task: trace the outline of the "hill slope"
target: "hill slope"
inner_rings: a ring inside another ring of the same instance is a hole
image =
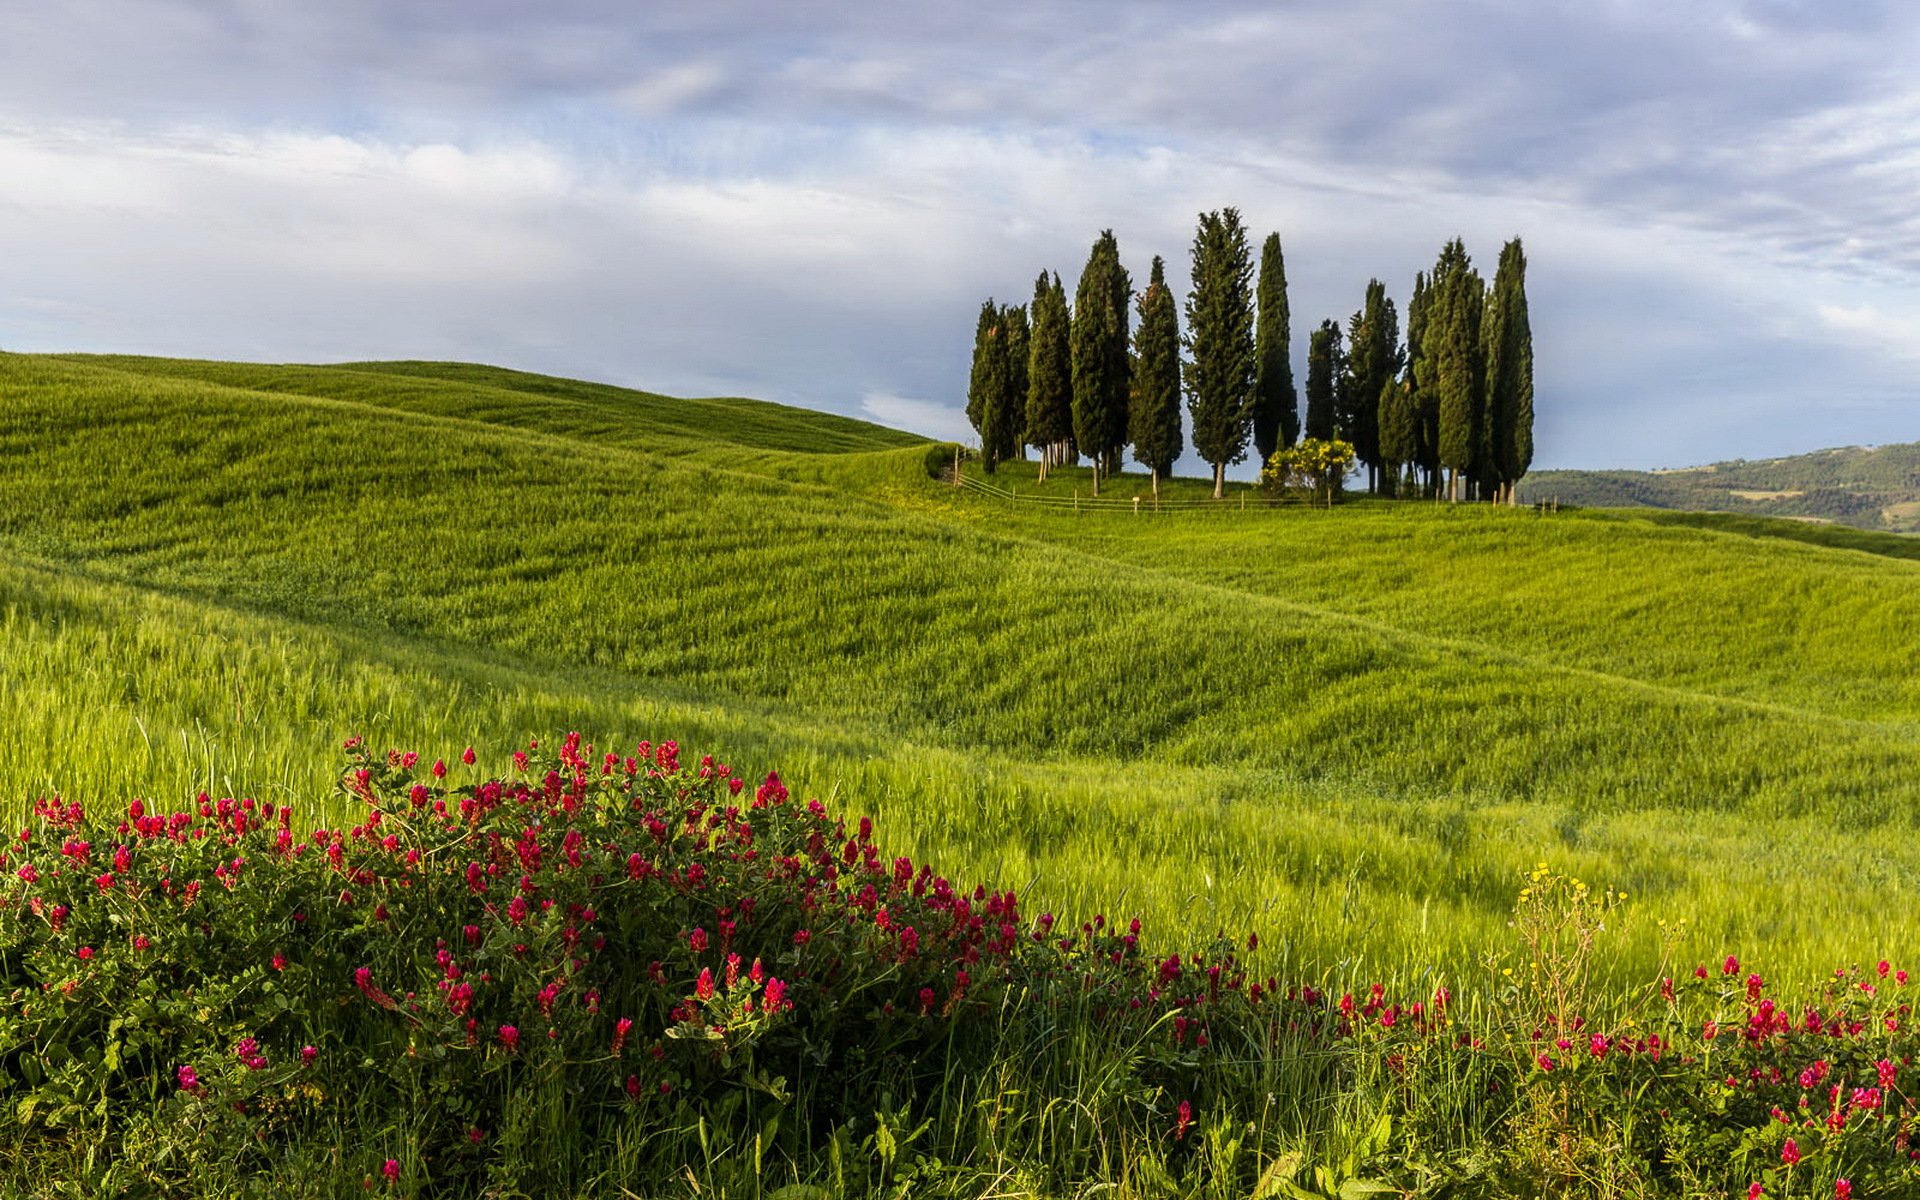
[[[923,852],[1093,907],[1137,908],[1183,929],[1257,923],[1289,930],[1294,952],[1324,963],[1359,953],[1473,959],[1504,922],[1512,871],[1544,852],[1690,911],[1706,928],[1828,963],[1818,930],[1863,946],[1918,919],[1848,899],[1920,877],[1920,852],[1875,830],[1910,827],[1920,793],[1920,685],[1883,665],[1920,633],[1910,598],[1920,565],[1881,554],[1673,523],[1410,505],[1141,517],[1013,508],[929,481],[918,439],[769,407],[675,401],[470,367],[299,368],[0,355],[1,716],[23,734],[0,757],[0,797],[57,789],[107,801],[152,781],[310,796],[331,777],[325,745],[349,730],[428,749],[589,728],[601,742],[673,736],[878,809]],[[83,771],[49,775],[45,743],[89,746]],[[1756,890],[1726,878],[1734,861],[1760,880]]]
[[[1797,456],[1760,460],[1736,460],[1699,467],[1666,471],[1549,471],[1532,473],[1519,487],[1520,500],[1529,503],[1558,498],[1562,503],[1596,507],[1642,506],[1665,509],[1714,511],[1834,522],[1860,528],[1906,532],[1920,531],[1920,443],[1827,449]]]

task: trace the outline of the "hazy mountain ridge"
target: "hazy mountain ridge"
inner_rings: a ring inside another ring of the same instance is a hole
[[[1874,530],[1920,533],[1920,443],[1898,443],[1879,446],[1829,448],[1800,455],[1758,460],[1738,459],[1691,468],[1651,471],[1546,471],[1532,473],[1518,485],[1523,503],[1557,499],[1562,503],[1598,507],[1635,506],[1677,510],[1702,510],[1825,521]]]

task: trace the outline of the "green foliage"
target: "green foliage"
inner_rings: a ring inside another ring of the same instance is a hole
[[[964,449],[956,443],[931,443],[926,447],[923,457],[923,463],[928,477],[937,480],[947,479],[957,464],[965,458]]]
[[[1349,321],[1346,357],[1337,388],[1337,427],[1343,437],[1352,442],[1358,460],[1374,468],[1382,465],[1380,399],[1388,381],[1398,374],[1402,366],[1397,312],[1382,283],[1377,279],[1369,281],[1362,309],[1354,313]]]
[[[1214,467],[1216,496],[1221,493],[1224,467],[1244,459],[1254,405],[1255,352],[1252,297],[1249,292],[1252,270],[1246,233],[1236,208],[1201,214],[1192,246],[1192,290],[1186,302],[1186,344],[1191,356],[1184,371],[1194,450]]]
[[[1267,462],[1276,448],[1293,445],[1300,433],[1298,402],[1290,355],[1290,314],[1283,251],[1278,233],[1270,233],[1263,244],[1257,287],[1255,403],[1251,421],[1253,441],[1261,463]]]
[[[1073,429],[1079,451],[1093,458],[1098,472],[1116,471],[1126,436],[1129,391],[1128,310],[1132,283],[1119,258],[1117,241],[1110,229],[1097,237],[1078,283],[1070,330],[1073,389]]]
[[[1306,390],[1305,436],[1320,441],[1332,440],[1338,431],[1336,403],[1345,360],[1339,325],[1329,318],[1310,336]]]
[[[1003,379],[1004,356],[996,340],[999,334],[999,309],[992,300],[984,301],[978,314],[967,396],[966,416],[981,440],[983,454],[988,453],[991,441],[990,428],[996,417],[992,410],[997,401]]]
[[[1416,450],[1411,460],[1427,477],[1429,489],[1435,489],[1440,468],[1439,447],[1439,400],[1437,366],[1438,336],[1428,337],[1434,298],[1432,283],[1424,273],[1417,273],[1413,293],[1408,306],[1406,381],[1410,388],[1416,431]]]
[[[1025,442],[1037,448],[1070,442],[1073,436],[1073,385],[1070,337],[1071,318],[1059,275],[1043,271],[1036,281],[1031,308],[1032,319],[1027,386]]]
[[[1135,333],[1132,368],[1129,436],[1136,460],[1153,472],[1156,479],[1170,473],[1183,448],[1180,408],[1181,388],[1180,334],[1175,300],[1165,282],[1163,261],[1157,256],[1153,259],[1149,287],[1137,298],[1140,321]]]
[[[1295,445],[1275,452],[1262,469],[1260,485],[1270,491],[1301,494],[1330,509],[1342,492],[1346,473],[1356,459],[1356,451],[1351,443],[1339,439],[1324,441],[1307,436]]]
[[[1456,495],[1460,477],[1481,471],[1485,467],[1484,372],[1480,329],[1485,298],[1480,276],[1473,270],[1462,241],[1449,241],[1436,265],[1431,286],[1433,290],[1422,345],[1433,361],[1433,385],[1438,401],[1438,460],[1455,481]]]
[[[990,408],[993,433],[991,454],[986,459],[989,470],[1000,461],[1018,457],[1021,445],[1028,389],[1029,327],[1025,306],[1004,306],[999,310],[997,346],[1003,358],[994,377],[994,401]]]
[[[353,826],[296,836],[280,805],[203,797],[178,812],[137,801],[105,815],[44,801],[9,849],[0,894],[0,1097],[13,1119],[0,1135],[0,1181],[11,1194],[629,1196],[635,1182],[689,1196],[973,1196],[1009,1186],[1048,1196],[1110,1190],[1152,1198],[1270,1197],[1730,1195],[1754,1185],[1832,1195],[1843,1176],[1866,1195],[1905,1195],[1920,1179],[1908,1154],[1915,1041],[1906,969],[1884,959],[1782,984],[1736,956],[1682,957],[1685,933],[1667,929],[1652,973],[1610,983],[1627,896],[1538,862],[1506,911],[1511,927],[1476,969],[1386,977],[1356,965],[1308,978],[1254,936],[1222,934],[1168,953],[1135,922],[1041,912],[1014,891],[956,886],[770,773],[756,786],[710,756],[685,765],[674,741],[599,752],[575,735],[487,768],[495,753],[371,753],[355,738],[338,791]]]
[[[1517,237],[1503,247],[1488,302],[1483,331],[1487,397],[1485,404],[1490,425],[1491,460],[1498,482],[1509,487],[1526,474],[1533,457],[1533,353],[1525,287],[1526,258],[1520,241]]]
[[[1403,472],[1417,460],[1419,449],[1419,412],[1411,380],[1400,374],[1384,379],[1377,399],[1379,459],[1390,495],[1397,493]]]

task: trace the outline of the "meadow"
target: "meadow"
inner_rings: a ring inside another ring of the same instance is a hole
[[[337,790],[341,739],[441,753],[584,733],[611,748],[666,737],[880,822],[896,852],[1021,893],[1031,910],[1142,919],[1164,948],[1257,931],[1249,969],[1337,993],[1385,980],[1397,996],[1470,989],[1515,961],[1514,896],[1538,861],[1631,897],[1610,914],[1595,986],[1641,987],[1672,961],[1752,960],[1790,989],[1915,944],[1920,741],[1920,681],[1895,668],[1920,635],[1919,566],[1904,539],[1776,522],[1354,501],[1330,511],[1237,506],[1138,514],[1004,503],[935,481],[926,442],[855,421],[745,400],[686,401],[481,367],[419,363],[299,367],[0,353],[0,792],[8,820],[26,824],[36,798],[57,795],[106,812],[136,797],[171,808],[201,791],[293,805],[300,830],[345,825],[359,802]],[[1013,462],[995,476],[1025,494],[1070,495],[1087,477]],[[1146,481],[1123,475],[1102,494],[1129,497]]]

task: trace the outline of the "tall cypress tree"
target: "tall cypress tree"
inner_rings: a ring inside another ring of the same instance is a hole
[[[1328,441],[1336,436],[1336,406],[1338,383],[1342,370],[1344,355],[1342,351],[1340,325],[1328,318],[1309,337],[1305,436]]]
[[[1052,467],[1068,460],[1065,452],[1072,439],[1072,372],[1069,340],[1070,316],[1060,278],[1043,271],[1037,280],[1032,304],[1027,381],[1025,442],[1041,450],[1041,478]]]
[[[1354,444],[1356,457],[1369,468],[1369,491],[1377,490],[1376,473],[1381,461],[1379,449],[1379,399],[1387,380],[1398,371],[1400,363],[1398,316],[1394,304],[1385,294],[1384,284],[1375,278],[1368,283],[1363,308],[1352,315],[1348,326],[1347,355],[1338,391],[1336,422],[1341,437]]]
[[[978,315],[967,399],[966,414],[976,434],[980,435],[983,456],[988,446],[985,425],[995,383],[993,376],[998,355],[995,340],[999,321],[998,306],[990,298],[982,304]]]
[[[1531,335],[1525,290],[1526,261],[1521,241],[1517,237],[1503,246],[1487,308],[1483,332],[1490,453],[1497,482],[1496,500],[1513,503],[1515,483],[1528,471],[1532,460],[1533,372]]]
[[[1030,331],[1027,308],[1022,305],[1010,305],[1001,309],[1002,347],[1006,360],[1001,403],[1005,413],[1002,436],[1002,459],[1017,459],[1022,457],[1026,402],[1029,386]]]
[[[1176,304],[1165,282],[1162,258],[1153,257],[1149,286],[1137,297],[1139,324],[1134,335],[1129,433],[1136,460],[1150,469],[1154,496],[1158,497],[1160,477],[1170,472],[1183,447],[1180,410],[1181,388],[1180,339]]]
[[[1407,469],[1417,458],[1419,447],[1418,413],[1411,379],[1402,375],[1392,375],[1385,380],[1377,402],[1378,424],[1378,449],[1383,477],[1383,491],[1389,495],[1398,494]]]
[[[1299,436],[1298,400],[1290,361],[1290,318],[1284,260],[1279,234],[1270,232],[1263,245],[1257,288],[1255,403],[1252,424],[1254,444],[1263,467],[1277,449],[1295,444]]]
[[[1448,473],[1446,492],[1451,501],[1460,499],[1463,481],[1471,478],[1482,468],[1484,372],[1481,360],[1480,324],[1484,305],[1484,288],[1459,238],[1446,246],[1435,268],[1434,295],[1423,340],[1434,340],[1430,354],[1439,409],[1438,458]]]
[[[1424,488],[1430,494],[1437,494],[1438,450],[1438,404],[1432,343],[1425,337],[1432,305],[1433,292],[1426,273],[1417,273],[1413,293],[1408,305],[1406,379],[1416,441],[1410,461],[1424,477]]]
[[[1095,460],[1094,492],[1097,496],[1100,476],[1116,469],[1125,443],[1129,389],[1128,303],[1131,293],[1130,278],[1120,262],[1116,240],[1111,230],[1104,230],[1095,241],[1078,284],[1070,333],[1073,388],[1073,429],[1079,448]]]
[[[1237,210],[1229,207],[1215,213],[1201,213],[1192,247],[1192,288],[1186,304],[1187,344],[1192,356],[1186,370],[1186,388],[1195,450],[1214,467],[1214,497],[1224,496],[1224,466],[1244,460],[1254,404],[1255,351],[1251,289],[1252,269],[1248,240]]]
[[[998,464],[1007,458],[1015,415],[1009,408],[1011,384],[1007,346],[1008,332],[1004,307],[996,306],[987,324],[983,350],[977,363],[978,417],[974,424],[980,436],[982,467],[988,475],[996,473]]]

